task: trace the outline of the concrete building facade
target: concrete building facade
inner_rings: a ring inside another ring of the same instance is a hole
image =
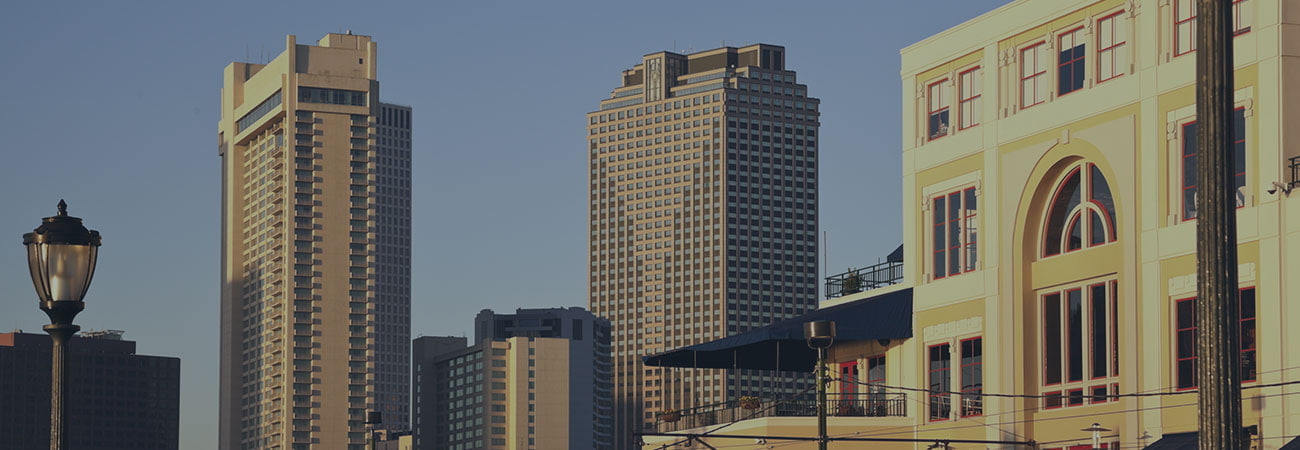
[[[298,44],[294,35],[286,39],[286,51],[266,64],[233,63],[225,68],[218,141],[222,167],[222,247],[220,449],[361,448],[366,444],[365,412],[372,410],[385,412],[385,427],[406,428],[409,382],[410,108],[379,103],[375,41],[350,34],[328,34],[315,45]]]
[[[620,85],[589,115],[589,309],[612,322],[616,434],[620,448],[632,446],[635,432],[652,427],[657,413],[699,402],[721,402],[761,389],[796,390],[802,381],[763,371],[700,371],[684,378],[641,364],[644,355],[742,332],[814,309],[817,295],[817,194],[819,103],[786,67],[784,47],[758,44],[739,48],[727,47],[684,55],[664,51],[643,56],[641,63],[622,73]]]
[[[831,435],[917,439],[916,443],[875,443],[879,448],[924,448],[948,438],[999,442],[970,447],[1023,448],[1031,440],[1041,449],[1092,448],[1088,426],[1100,423],[1102,448],[1195,448],[1197,424],[1196,367],[1196,217],[1195,4],[1188,0],[1018,0],[905,48],[901,51],[905,269],[902,285],[830,299],[822,307],[875,302],[902,288],[913,290],[912,337],[888,343],[842,342],[831,349],[840,394],[873,387],[898,392],[909,400],[906,417],[832,421]],[[1288,325],[1300,319],[1293,280],[1300,279],[1300,204],[1292,190],[1300,181],[1300,0],[1240,0],[1232,2],[1235,64],[1235,153],[1244,425],[1250,428],[1253,448],[1274,449],[1300,446],[1300,386],[1269,386],[1297,380],[1299,330]],[[764,418],[728,428],[732,433],[806,435],[816,427],[810,418]],[[984,393],[1023,394],[1016,398],[988,397]],[[878,363],[884,369],[877,377],[867,372]],[[740,442],[711,439],[713,446]]]
[[[72,338],[68,348],[66,399],[68,444],[71,448],[97,450],[177,449],[179,445],[180,362],[178,358],[136,354],[136,342],[123,340],[121,331],[82,332]],[[48,334],[0,333],[0,448],[22,450],[49,449],[51,342]]]
[[[612,449],[612,430],[609,351],[610,328],[608,322],[580,308],[561,309],[521,309],[507,316],[484,309],[476,319],[476,344],[467,346],[466,337],[418,337],[414,342],[414,449],[538,449],[559,448]]]

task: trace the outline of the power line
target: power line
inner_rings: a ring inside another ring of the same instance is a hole
[[[1045,394],[1016,394],[951,391],[888,385],[877,383],[862,382],[855,379],[845,379],[841,377],[832,380],[867,386],[878,387],[888,389],[927,393],[931,395],[956,395],[986,397],[1009,398],[1042,399],[1064,397],[1058,394],[1053,395]],[[1085,395],[1089,397],[1104,397],[1114,399],[1128,397],[1152,397],[1184,395],[1198,393],[1198,388],[1179,391],[1165,392],[1138,392],[1118,394],[1107,394],[1102,396],[1092,395]],[[1300,384],[1300,380],[1292,380],[1292,381],[1246,386],[1241,389],[1259,389]]]

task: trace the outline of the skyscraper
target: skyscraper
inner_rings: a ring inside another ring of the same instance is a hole
[[[760,43],[740,48],[726,47],[684,55],[664,51],[643,56],[642,63],[622,72],[621,85],[588,116],[590,168],[589,302],[592,312],[612,321],[616,436],[627,447],[633,433],[654,422],[657,412],[713,401],[725,401],[762,388],[767,392],[790,392],[800,387],[798,380],[773,376],[772,372],[704,371],[681,376],[641,365],[641,356],[738,333],[814,309],[817,299],[817,143],[819,100],[807,96],[807,89],[785,65],[785,48]]]
[[[366,411],[383,411],[386,428],[406,428],[409,384],[410,108],[379,103],[375,44],[369,36],[328,34],[314,46],[298,44],[294,36],[287,36],[286,51],[265,64],[233,63],[225,68],[218,139],[222,166],[222,243],[220,449],[363,448],[366,443]]]

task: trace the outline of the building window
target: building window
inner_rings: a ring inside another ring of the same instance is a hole
[[[1194,0],[1175,0],[1174,5],[1174,38],[1175,56],[1186,54],[1195,50],[1195,40],[1196,14]]]
[[[933,215],[933,266],[935,279],[973,271],[977,260],[977,200],[974,186],[932,198]]]
[[[947,135],[949,131],[949,101],[948,94],[944,88],[949,80],[945,79],[929,85],[927,89],[928,115],[928,132],[929,140],[933,140]]]
[[[1099,83],[1121,76],[1126,72],[1128,62],[1127,49],[1127,28],[1125,11],[1119,11],[1098,20],[1098,56],[1097,60],[1098,70],[1097,79]]]
[[[1085,74],[1085,40],[1083,36],[1083,28],[1081,27],[1061,34],[1058,40],[1059,47],[1058,64],[1058,95],[1064,95],[1082,88],[1084,84]]]
[[[886,360],[884,355],[867,358],[867,374],[868,392],[875,394],[883,394],[884,390],[883,386],[886,382]]]
[[[959,129],[969,128],[978,125],[980,121],[982,86],[982,73],[979,67],[977,67],[961,72],[958,76],[959,112]]]
[[[965,417],[982,415],[982,337],[975,337],[960,341],[961,359],[961,381],[962,385],[961,416]]]
[[[929,346],[929,385],[931,392],[929,396],[929,421],[936,421],[949,420],[951,411],[951,397],[948,393],[951,389],[951,382],[950,378],[951,364],[950,343]]]
[[[1180,56],[1196,50],[1196,22],[1197,14],[1195,0],[1174,0],[1174,42],[1175,56]],[[1254,14],[1252,0],[1232,0],[1232,16],[1234,35],[1244,34],[1250,31]]]
[[[1046,257],[1116,241],[1114,201],[1107,181],[1095,164],[1081,163],[1068,171],[1066,176],[1058,186],[1049,206],[1043,236],[1043,254]]]
[[[1253,3],[1249,0],[1233,0],[1232,4],[1232,8],[1234,31],[1234,35],[1238,35],[1246,33],[1250,31],[1254,16],[1253,7]]]
[[[1046,45],[1041,42],[1021,50],[1020,67],[1021,71],[1020,84],[1021,90],[1020,94],[1021,102],[1021,108],[1027,108],[1046,101],[1048,86],[1046,78],[1047,68]]]
[[[1117,315],[1117,281],[1109,280],[1048,292],[1042,295],[1043,329],[1042,343],[1044,367],[1043,372],[1043,385],[1047,386],[1076,383],[1118,376]]]
[[[859,372],[858,361],[854,361],[844,362],[840,364],[840,387],[839,391],[843,400],[851,400],[853,396],[852,394],[856,394],[859,381]]]
[[[1197,135],[1197,123],[1193,121],[1182,125],[1182,149],[1181,153],[1182,177],[1180,198],[1182,205],[1182,220],[1189,220],[1197,217],[1196,201],[1197,189],[1198,140]],[[1239,108],[1234,111],[1233,138],[1233,169],[1236,192],[1236,203],[1239,208],[1245,206],[1246,190],[1246,167],[1245,113],[1243,108]]]
[[[1176,385],[1178,389],[1193,389],[1198,386],[1196,377],[1198,358],[1197,349],[1196,297],[1177,300],[1175,304],[1175,367]],[[1257,378],[1256,307],[1254,286],[1239,290],[1241,365],[1242,382],[1254,382]]]

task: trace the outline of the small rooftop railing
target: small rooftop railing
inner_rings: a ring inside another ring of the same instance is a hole
[[[826,277],[825,282],[825,293],[827,299],[839,297],[897,284],[903,280],[904,262],[900,261],[888,261],[858,269],[850,269],[846,272]]]
[[[766,417],[817,417],[817,402],[815,393],[807,393],[779,400],[772,398],[751,399],[746,402],[738,400],[661,413],[656,420],[656,431],[663,433],[679,431],[744,420]],[[867,392],[863,393],[827,393],[827,415],[833,417],[906,417],[907,398],[904,392]]]
[[[1290,188],[1294,188],[1300,185],[1300,156],[1296,156],[1288,158],[1288,166],[1290,170],[1290,179],[1287,185]]]

